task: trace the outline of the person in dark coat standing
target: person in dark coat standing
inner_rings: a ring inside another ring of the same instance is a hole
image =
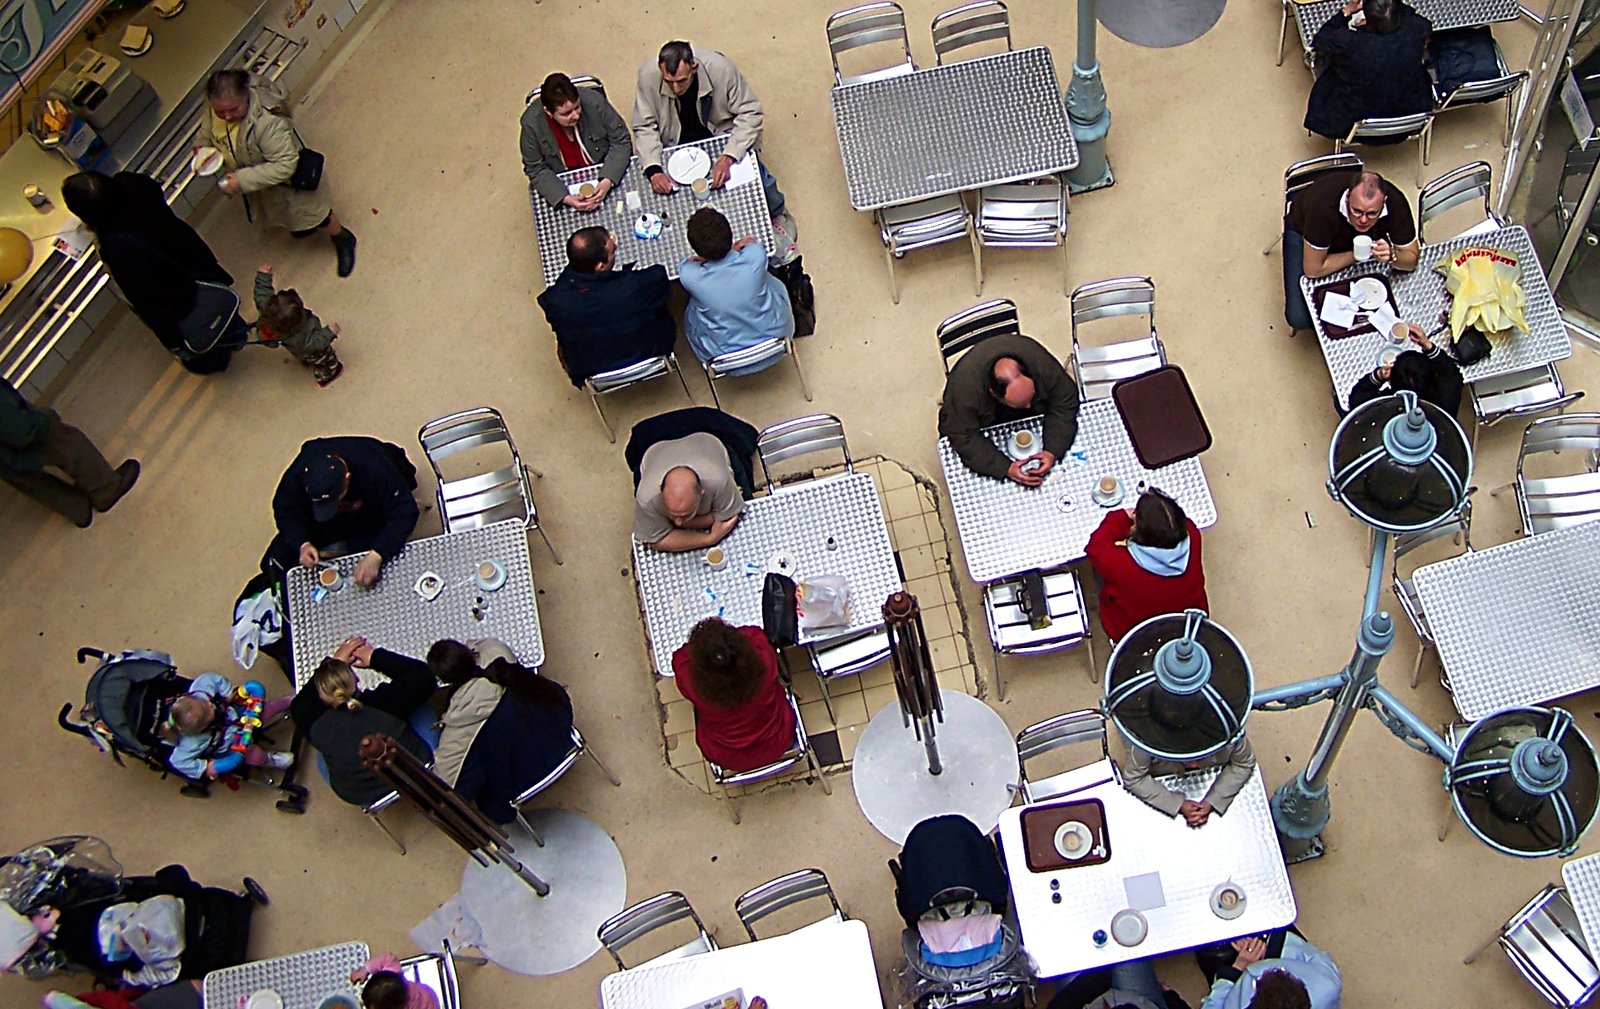
[[[348,436],[308,440],[279,482],[272,502],[278,532],[263,559],[263,568],[318,565],[322,550],[336,548],[343,552],[367,551],[354,573],[357,584],[367,587],[376,582],[383,563],[400,551],[414,529],[420,513],[411,491],[416,487],[415,472],[402,449],[370,437]]]
[[[132,488],[140,473],[139,461],[129,458],[113,469],[89,438],[80,430],[64,422],[54,410],[34,407],[8,382],[0,378],[0,478],[27,495],[84,528],[89,527],[95,511],[106,512]],[[50,466],[65,475],[65,480],[45,470]]]
[[[949,438],[953,449],[970,471],[998,479],[1009,479],[1026,487],[1038,487],[1055,464],[1067,453],[1076,438],[1080,391],[1072,378],[1047,349],[1027,336],[1018,334],[992,337],[964,354],[951,370],[943,396],[938,423],[939,435]],[[1043,449],[1024,460],[1013,460],[982,433],[986,426],[1043,414]]]
[[[676,339],[676,326],[666,306],[671,288],[664,266],[656,265],[640,270],[615,266],[616,240],[604,227],[578,229],[567,241],[568,264],[554,284],[537,297],[556,336],[558,356],[575,387],[581,388],[591,376],[672,352]]]
[[[1345,140],[1356,122],[1366,118],[1403,116],[1432,110],[1435,102],[1432,82],[1422,61],[1433,24],[1399,0],[1350,0],[1340,12],[1328,20],[1313,38],[1312,48],[1325,65],[1311,91],[1304,125],[1308,130],[1331,139]],[[1401,136],[1387,142],[1401,143]]]
[[[198,281],[232,287],[233,280],[200,236],[169,207],[159,183],[147,176],[127,171],[111,176],[91,171],[71,175],[61,184],[64,204],[94,233],[103,264],[126,298],[134,313],[188,370],[201,374],[222,371],[245,338],[246,324],[236,317],[235,327],[216,348],[196,355],[184,347],[180,324],[195,307]]]

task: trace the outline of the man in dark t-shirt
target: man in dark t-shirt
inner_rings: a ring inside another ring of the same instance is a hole
[[[1300,284],[1301,277],[1321,278],[1355,263],[1353,247],[1357,234],[1371,238],[1371,259],[1390,264],[1391,269],[1408,272],[1417,268],[1420,250],[1414,216],[1403,192],[1374,172],[1331,175],[1311,184],[1295,196],[1284,222],[1283,259],[1285,289],[1285,318],[1292,330],[1310,330],[1313,324]]]

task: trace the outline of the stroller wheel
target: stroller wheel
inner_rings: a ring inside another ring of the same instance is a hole
[[[246,876],[243,879],[243,887],[250,898],[261,906],[270,906],[270,898],[259,882],[252,877]]]

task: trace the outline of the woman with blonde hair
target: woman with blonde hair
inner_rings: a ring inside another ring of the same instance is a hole
[[[344,641],[331,657],[326,658],[291,703],[290,714],[297,731],[315,746],[332,789],[342,800],[365,807],[390,792],[389,786],[362,763],[359,751],[363,737],[384,733],[423,761],[431,760],[438,733],[426,739],[432,716],[424,707],[435,689],[435,680],[425,663],[375,647],[357,635]],[[353,668],[369,668],[388,677],[389,681],[373,689],[361,689]]]

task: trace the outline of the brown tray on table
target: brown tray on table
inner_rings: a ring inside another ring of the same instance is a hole
[[[1031,872],[1045,872],[1105,863],[1111,856],[1111,844],[1105,821],[1104,803],[1097,799],[1084,799],[1029,808],[1020,815],[1026,864]],[[1059,853],[1054,840],[1058,827],[1070,821],[1078,821],[1087,826],[1093,836],[1090,843],[1091,853],[1077,859],[1069,859]],[[1104,854],[1092,853],[1096,845],[1104,848]]]
[[[1212,437],[1184,373],[1177,366],[1167,365],[1141,375],[1118,382],[1112,387],[1112,397],[1140,462],[1146,469],[1156,469],[1197,455],[1212,447]]]
[[[1353,280],[1345,280],[1318,286],[1313,288],[1313,313],[1324,334],[1331,340],[1335,340],[1375,332],[1376,328],[1362,316],[1353,327],[1346,328],[1331,323],[1321,318],[1321,313],[1326,296],[1330,293],[1337,293],[1348,297]],[[1398,310],[1398,305],[1388,276],[1380,273],[1367,275],[1375,278],[1384,285],[1387,301],[1392,310]]]

